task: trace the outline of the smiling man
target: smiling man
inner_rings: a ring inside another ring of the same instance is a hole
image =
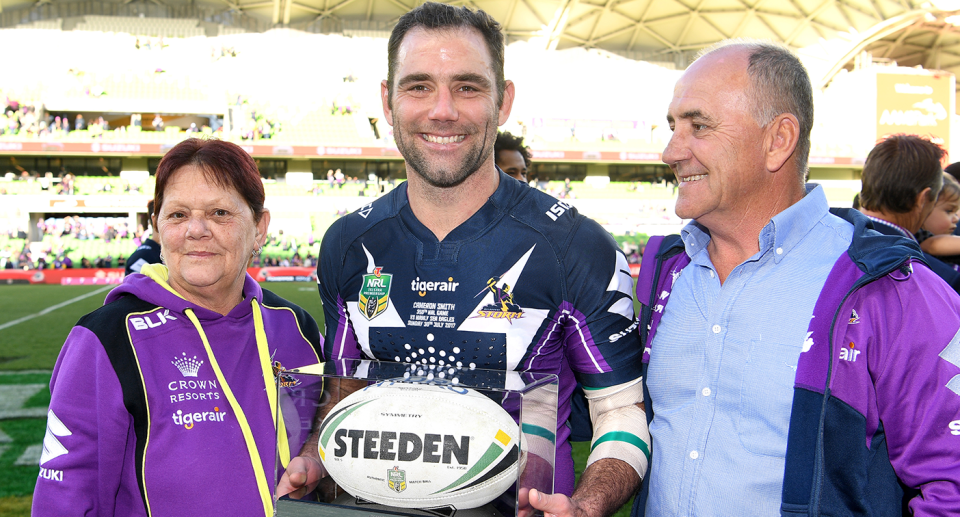
[[[831,213],[822,187],[804,187],[813,118],[812,89],[806,69],[788,50],[769,43],[736,42],[708,51],[689,67],[678,82],[666,117],[674,133],[662,156],[679,180],[678,215],[692,220],[679,235],[649,240],[637,284],[644,354],[647,415],[654,451],[633,515],[665,516],[820,515],[900,515],[907,503],[914,515],[948,515],[960,508],[960,430],[960,380],[960,298],[921,261],[920,249],[909,239],[876,233],[870,220],[850,208]]]
[[[507,371],[507,383],[526,372],[559,376],[558,425],[541,429],[556,453],[555,495],[530,491],[531,505],[559,515],[608,515],[620,507],[635,489],[646,467],[649,440],[641,404],[639,339],[631,297],[632,281],[626,259],[607,232],[569,205],[514,180],[496,168],[493,155],[498,126],[508,121],[516,89],[503,75],[504,39],[500,25],[484,12],[427,2],[399,19],[388,44],[388,78],[380,85],[385,119],[393,126],[396,143],[405,160],[408,181],[377,201],[335,222],[323,238],[318,276],[329,344],[324,351],[328,366],[337,367],[339,359],[364,359],[408,363],[412,375],[435,374],[438,382],[464,368]],[[586,389],[593,418],[594,446],[576,492],[567,418],[578,380]],[[278,492],[312,487],[323,473],[314,450],[305,450]],[[329,389],[333,401],[356,387],[344,384]]]

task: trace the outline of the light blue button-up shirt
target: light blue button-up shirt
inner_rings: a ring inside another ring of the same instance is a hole
[[[691,262],[677,278],[652,345],[647,381],[655,415],[650,427],[653,449],[650,491],[646,511],[647,516],[779,516],[786,447],[796,368],[816,300],[835,261],[850,245],[854,226],[830,213],[823,189],[817,186],[795,205],[772,218],[759,234],[759,252],[735,268],[721,285],[706,248],[711,236],[694,221],[680,232]]]

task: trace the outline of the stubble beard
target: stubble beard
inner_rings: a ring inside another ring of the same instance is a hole
[[[412,171],[430,185],[437,188],[451,188],[459,185],[479,170],[481,165],[492,155],[492,148],[490,134],[490,121],[483,129],[483,137],[481,141],[467,150],[464,158],[455,169],[446,169],[431,163],[423,151],[422,147],[417,145],[418,133],[409,136],[403,128],[402,122],[397,119],[394,130],[394,137],[399,151]]]

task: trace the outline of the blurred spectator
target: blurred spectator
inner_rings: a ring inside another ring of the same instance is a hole
[[[152,122],[152,126],[155,131],[164,131],[164,122],[160,114],[156,114]]]
[[[9,245],[0,250],[0,269],[11,269],[16,266],[13,263],[13,253]]]
[[[125,270],[125,275],[129,275],[135,273],[139,273],[143,265],[159,263],[162,261],[160,244],[154,240],[145,236],[147,232],[144,232],[143,240],[141,244],[126,261]],[[154,209],[154,200],[151,199],[147,205],[147,223],[145,226],[149,229],[149,221],[152,221]]]
[[[901,235],[915,241],[915,235],[935,208],[937,197],[943,185],[943,173],[941,161],[945,154],[944,149],[928,140],[917,135],[891,135],[874,147],[867,156],[862,173],[862,189],[860,195],[861,212],[875,222],[874,227],[878,232],[889,235]],[[960,292],[960,274],[947,264],[928,253],[923,254],[931,270],[946,281],[951,287]]]
[[[503,132],[498,134],[495,144],[495,161],[497,166],[507,174],[525,183],[527,180],[527,172],[531,163],[531,153],[523,144],[523,137],[517,137],[508,132]]]
[[[74,128],[76,130],[81,130],[85,129],[86,125],[84,118],[82,114],[77,114],[76,119],[75,117]]]

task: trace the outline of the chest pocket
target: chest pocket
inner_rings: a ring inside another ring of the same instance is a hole
[[[789,426],[797,364],[799,359],[800,347],[753,339],[741,382],[738,431],[742,446],[749,452],[760,455],[781,457],[785,455],[787,434]]]

